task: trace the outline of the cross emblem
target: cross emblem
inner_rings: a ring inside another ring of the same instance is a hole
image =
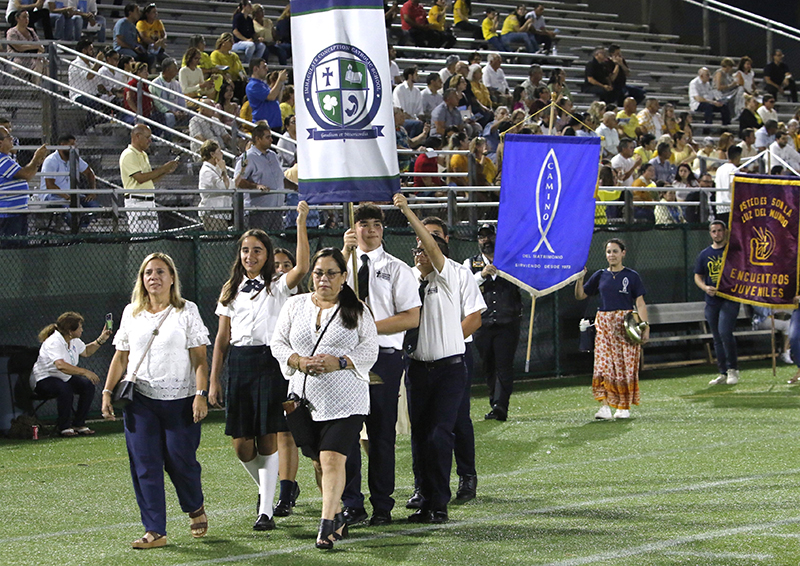
[[[333,75],[333,74],[329,67],[326,67],[326,70],[323,72],[323,76],[326,80],[326,87],[330,87],[330,80]]]

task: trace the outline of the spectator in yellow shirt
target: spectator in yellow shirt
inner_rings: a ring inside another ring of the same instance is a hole
[[[220,35],[215,44],[216,49],[212,53],[210,57],[213,64],[219,67],[220,71],[225,78],[233,83],[234,87],[234,94],[240,101],[244,99],[247,76],[237,54],[231,51],[234,41],[232,33],[227,32]]]
[[[443,48],[451,48],[455,42],[455,38],[450,29],[445,27],[446,5],[445,0],[435,0],[429,11],[427,19],[429,24],[430,29],[438,31],[442,36],[444,43]]]
[[[485,17],[482,23],[482,32],[483,38],[493,50],[504,52],[507,50],[500,37],[497,32],[498,20],[499,15],[496,9],[492,8],[488,8],[485,13]]]
[[[532,24],[531,20],[525,20],[525,14],[526,10],[524,5],[519,5],[504,21],[501,33],[501,39],[507,50],[511,52],[513,43],[522,43],[525,45],[527,52],[532,53],[536,51],[529,35],[528,31]]]
[[[617,113],[618,129],[621,137],[627,137],[633,140],[637,139],[637,131],[639,124],[636,109],[636,101],[632,96],[625,99],[622,110]]]
[[[479,41],[484,39],[482,27],[469,21],[471,14],[471,0],[456,0],[453,8],[454,22],[454,27],[461,31],[472,33],[474,39],[479,40]]]

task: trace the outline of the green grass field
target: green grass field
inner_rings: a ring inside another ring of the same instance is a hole
[[[204,427],[200,453],[210,530],[206,539],[193,540],[168,482],[169,545],[161,550],[133,551],[128,544],[143,533],[132,491],[121,423],[98,423],[96,437],[0,442],[0,565],[56,565],[301,564],[305,566],[340,564],[577,565],[588,564],[797,565],[800,559],[800,387],[785,385],[795,368],[781,365],[775,379],[766,363],[744,364],[739,386],[707,386],[715,368],[646,372],[641,385],[643,405],[633,409],[630,421],[595,422],[588,377],[538,381],[519,384],[507,423],[482,420],[487,408],[484,389],[475,389],[473,402],[479,474],[478,499],[450,509],[451,523],[439,526],[406,524],[405,499],[411,492],[409,437],[399,437],[395,523],[383,528],[358,527],[330,553],[313,548],[321,503],[308,460],[302,459],[299,481],[303,490],[294,516],[278,520],[279,529],[268,534],[252,532],[256,494],[254,483],[237,462],[224,434],[221,413],[212,414]]]

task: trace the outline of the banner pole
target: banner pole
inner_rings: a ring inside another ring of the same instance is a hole
[[[527,348],[525,367],[525,373],[529,372],[532,344],[533,326],[536,301],[536,297],[534,295],[530,295],[532,300],[528,333]]]
[[[358,269],[358,254],[351,252],[350,259],[352,267],[354,287],[354,291],[357,297],[359,296]],[[347,202],[347,211],[349,219],[349,227],[355,231],[354,220],[354,207],[352,202]]]
[[[771,320],[771,351],[772,369],[773,377],[776,377],[776,355],[775,332],[775,317],[774,311],[772,311]]]

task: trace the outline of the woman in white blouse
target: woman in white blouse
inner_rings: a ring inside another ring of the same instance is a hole
[[[96,340],[88,344],[84,344],[81,339],[84,319],[78,312],[65,312],[53,323],[42,329],[38,336],[41,345],[38,357],[31,374],[31,386],[37,395],[47,398],[58,398],[58,429],[62,437],[74,437],[80,435],[91,435],[95,432],[86,426],[85,419],[94,398],[95,384],[99,383],[99,377],[90,370],[78,367],[79,357],[91,357],[108,339],[112,332],[106,328]],[[79,397],[77,409],[73,415],[72,411],[75,394]]]
[[[196,538],[204,536],[208,527],[201,484],[201,467],[196,458],[200,437],[200,421],[207,415],[208,375],[205,347],[209,344],[208,333],[195,304],[181,297],[179,277],[173,261],[168,255],[157,252],[147,256],[140,266],[130,304],[126,306],[114,342],[117,350],[110,365],[103,393],[102,413],[105,418],[113,420],[112,391],[126,372],[128,380],[136,372],[134,399],[124,410],[125,433],[135,494],[146,534],[132,543],[133,548],[146,549],[165,546],[166,542],[166,512],[164,470],[168,473],[176,490],[181,509],[189,514],[191,535]]]
[[[275,529],[273,503],[279,468],[278,440],[277,436],[288,434],[288,429],[282,405],[287,396],[287,386],[269,346],[279,313],[286,300],[293,294],[308,270],[309,248],[305,222],[308,211],[307,202],[298,203],[297,264],[284,275],[276,273],[275,258],[270,238],[263,230],[250,229],[238,241],[238,252],[231,269],[230,279],[223,285],[216,312],[220,319],[214,346],[209,401],[213,406],[222,400],[221,375],[227,356],[228,366],[226,421],[225,434],[230,436],[237,457],[256,483],[259,492],[258,515],[253,529],[259,531]],[[296,467],[290,475],[285,467],[281,479],[281,500],[284,504],[279,516],[291,514],[291,501],[297,497]]]
[[[205,231],[217,232],[226,231],[230,220],[232,207],[231,182],[220,146],[215,140],[206,140],[202,145],[199,150],[202,161],[199,177],[200,207],[210,207],[224,209],[219,212],[199,211]]]
[[[347,265],[340,251],[333,248],[326,248],[317,252],[312,260],[313,293],[290,298],[281,311],[271,343],[272,351],[289,383],[289,393],[308,400],[317,440],[316,446],[301,446],[305,455],[312,457],[323,499],[321,520],[316,543],[317,548],[331,549],[334,541],[344,537],[344,518],[341,512],[341,498],[345,483],[345,463],[350,449],[356,441],[370,407],[369,386],[369,371],[378,357],[377,331],[372,315],[346,283]]]
[[[199,66],[202,56],[200,50],[195,47],[190,47],[184,55],[185,66],[182,67],[179,72],[179,81],[183,94],[196,98],[206,96],[213,100],[216,99],[216,95],[215,82],[213,78],[205,79],[203,69]]]

